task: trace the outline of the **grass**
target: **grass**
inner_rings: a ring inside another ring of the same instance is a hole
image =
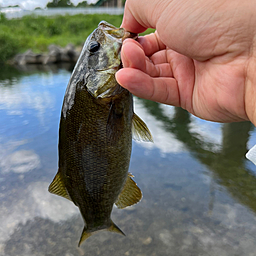
[[[122,15],[95,14],[87,15],[81,14],[70,16],[70,15],[50,17],[40,16],[25,16],[20,19],[14,19],[8,20],[1,13],[0,18],[0,62],[5,62],[16,54],[24,52],[28,49],[31,49],[35,52],[47,52],[47,47],[51,44],[56,44],[62,47],[66,46],[68,43],[72,43],[76,46],[82,45],[88,36],[96,27],[101,20],[105,20],[110,23],[118,27],[121,23],[122,19]],[[147,33],[152,31],[151,29]]]
[[[40,17],[32,16],[25,16],[20,19],[15,19],[7,20],[2,14],[0,17],[0,62],[4,62],[12,57],[16,54],[31,49],[35,52],[47,51],[48,44],[56,44],[63,47],[70,43],[72,43],[77,46],[82,45],[87,37],[96,27],[101,20],[105,20],[114,25],[120,26],[122,19],[122,15],[109,15],[105,14],[99,15],[100,14],[87,15],[80,14],[72,16],[68,15],[51,17],[39,16]]]

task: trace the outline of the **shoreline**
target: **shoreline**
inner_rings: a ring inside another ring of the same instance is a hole
[[[41,64],[43,65],[60,63],[64,62],[69,63],[76,63],[79,57],[82,47],[75,47],[73,44],[69,43],[71,44],[67,44],[67,46],[63,48],[57,45],[53,44],[49,45],[48,48],[48,52],[46,53],[35,53],[30,49],[29,48],[26,52],[17,54],[10,60],[7,63],[11,65],[20,65],[18,66],[33,64]]]

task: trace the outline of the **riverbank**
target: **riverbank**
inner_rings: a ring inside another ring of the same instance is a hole
[[[40,54],[48,52],[48,47],[53,44],[63,48],[69,44],[73,44],[75,48],[81,47],[88,36],[97,26],[101,20],[105,20],[116,26],[120,26],[122,19],[122,15],[94,14],[80,14],[69,16],[71,15],[60,15],[52,17],[40,16],[25,16],[20,19],[8,19],[1,13],[0,20],[0,63],[6,63],[8,60],[13,59],[16,54],[25,52],[29,49],[36,54]]]
[[[82,47],[76,47],[72,44],[68,44],[67,46],[63,48],[59,46],[52,44],[48,46],[48,52],[46,53],[35,53],[30,49],[23,53],[15,55],[15,57],[10,60],[8,60],[8,64],[15,65],[39,64],[47,65],[48,64],[55,64],[65,62],[76,63],[79,57]]]

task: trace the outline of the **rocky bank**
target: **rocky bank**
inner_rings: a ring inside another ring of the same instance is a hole
[[[11,63],[16,65],[37,64],[48,64],[66,62],[75,62],[77,61],[81,51],[76,49],[73,44],[68,44],[64,49],[59,46],[53,44],[48,46],[48,53],[42,53],[38,54],[33,52],[31,49],[27,50],[25,53],[19,54],[16,55],[11,62]]]

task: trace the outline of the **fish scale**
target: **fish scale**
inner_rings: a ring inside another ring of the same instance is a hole
[[[137,203],[141,200],[142,194],[136,183],[132,180],[132,175],[128,173],[132,146],[132,130],[137,138],[147,141],[152,141],[152,137],[146,125],[134,112],[132,94],[117,83],[115,79],[115,72],[121,67],[120,51],[123,40],[127,37],[135,36],[121,28],[117,28],[103,21],[87,39],[75,68],[71,76],[64,98],[59,128],[59,169],[49,188],[49,192],[71,200],[79,209],[84,221],[84,227],[79,245],[96,231],[103,230],[125,234],[111,221],[111,214],[114,203],[121,209]]]

